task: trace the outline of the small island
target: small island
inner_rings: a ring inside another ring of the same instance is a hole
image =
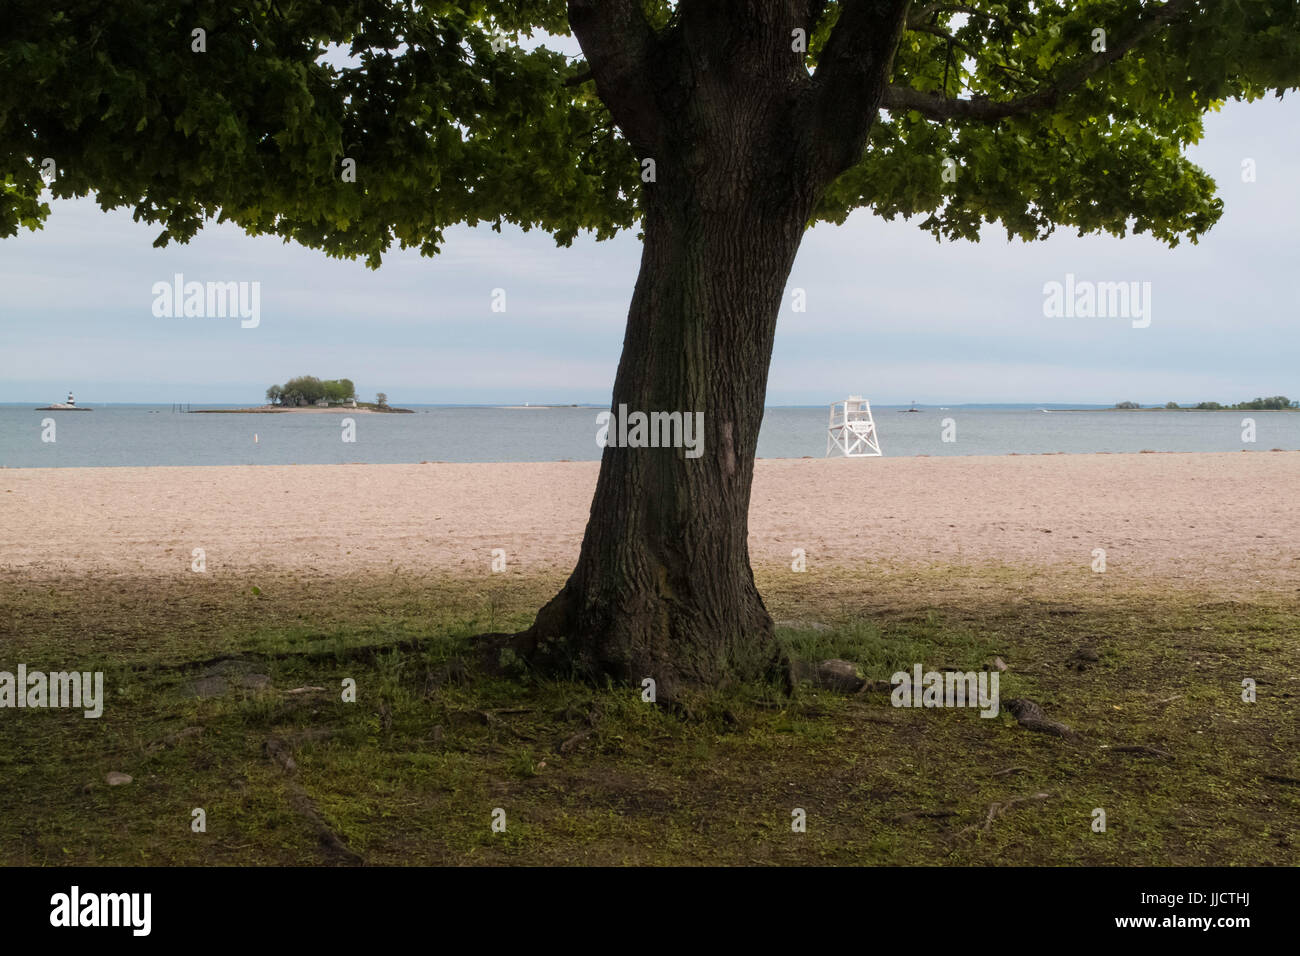
[[[83,406],[77,406],[73,395],[70,391],[67,400],[65,403],[54,403],[48,406],[39,407],[35,410],[44,411],[90,411],[94,409]]]
[[[193,413],[315,413],[345,411],[355,413],[382,413],[411,414],[414,410],[389,406],[386,393],[377,393],[375,402],[357,402],[354,383],[349,379],[322,380],[314,376],[305,375],[290,379],[283,385],[271,385],[266,392],[267,405],[234,409],[193,409]]]

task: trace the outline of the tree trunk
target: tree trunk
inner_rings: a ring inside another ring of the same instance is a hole
[[[581,43],[599,94],[639,158],[655,160],[655,180],[642,186],[644,249],[613,394],[612,412],[703,414],[702,454],[679,447],[606,447],[579,562],[565,586],[516,643],[536,659],[555,661],[585,676],[635,682],[651,677],[662,695],[684,684],[716,685],[762,676],[781,662],[772,622],[755,586],[748,553],[748,516],[754,461],[778,312],[801,237],[822,189],[859,159],[888,77],[909,0],[864,0],[845,7],[812,79],[793,37],[796,26],[811,34],[824,5],[752,0],[719,0],[679,5],[671,25],[658,32],[650,27],[639,0],[568,0],[569,22]]]
[[[533,653],[572,664],[585,677],[607,676],[635,683],[652,677],[661,695],[681,684],[720,684],[729,679],[753,679],[771,671],[780,661],[772,621],[755,586],[748,553],[748,514],[754,463],[778,312],[807,217],[806,201],[796,196],[753,192],[754,181],[746,176],[690,178],[678,173],[688,165],[679,161],[657,183],[648,184],[643,253],[613,393],[612,414],[639,412],[702,413],[703,434],[698,448],[610,447],[618,431],[613,419],[578,564],[563,590],[542,610],[528,635]]]

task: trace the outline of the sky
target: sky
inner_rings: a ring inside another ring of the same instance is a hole
[[[382,390],[392,403],[608,403],[641,249],[633,231],[602,243],[582,236],[567,250],[542,233],[464,227],[451,229],[439,257],[393,251],[378,271],[265,237],[252,239],[231,226],[209,226],[187,246],[151,247],[159,228],[133,222],[129,210],[105,213],[86,199],[55,202],[44,230],[0,241],[0,402],[51,402],[73,390],[81,404],[122,402],[261,403],[266,387],[300,374],[351,378],[363,400]],[[843,225],[818,224],[805,235],[782,308],[769,382],[768,404],[825,404],[852,393],[882,404],[1190,402],[1300,393],[1300,292],[1297,223],[1300,213],[1300,103],[1293,98],[1227,105],[1206,120],[1206,136],[1190,155],[1215,178],[1227,211],[1207,237],[1172,250],[1146,237],[1077,237],[1066,230],[1041,243],[1008,242],[998,227],[988,227],[981,243],[938,243],[912,222],[887,223],[860,209]],[[178,273],[188,280],[260,282],[260,323],[244,329],[238,319],[155,317],[153,287]],[[1150,283],[1150,324],[1140,329],[1127,317],[1045,317],[1044,285],[1077,281]],[[505,313],[492,311],[493,289],[505,289]],[[794,289],[805,290],[806,312],[792,309]],[[1255,182],[1242,182],[1245,159],[1254,160]]]

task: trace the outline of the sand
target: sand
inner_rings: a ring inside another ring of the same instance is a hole
[[[792,549],[804,548],[809,567],[1012,565],[1016,567],[1091,570],[1094,549],[1105,549],[1108,575],[1226,593],[1266,590],[1300,593],[1300,452],[1211,454],[1071,455],[881,459],[759,460],[751,512],[751,555],[756,566],[790,566]],[[192,549],[203,548],[209,572],[288,572],[319,576],[408,569],[423,574],[480,575],[488,572],[494,548],[503,548],[514,573],[567,571],[577,555],[599,466],[593,462],[552,463],[0,469],[0,571],[6,578],[55,578],[67,575],[168,575],[189,573]]]

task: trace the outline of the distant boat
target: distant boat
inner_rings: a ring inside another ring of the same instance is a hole
[[[82,406],[77,406],[73,395],[70,391],[66,403],[55,403],[49,406],[40,407],[35,410],[47,411],[53,410],[76,411],[89,411],[94,409]]]
[[[911,408],[907,409],[901,409],[898,411],[905,413],[916,413],[920,411],[916,406],[914,401]]]

